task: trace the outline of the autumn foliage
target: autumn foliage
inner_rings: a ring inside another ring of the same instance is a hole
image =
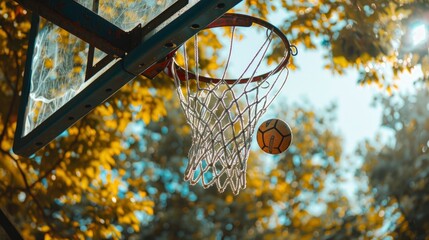
[[[189,186],[182,178],[186,164],[190,132],[174,94],[172,80],[164,75],[153,81],[139,77],[130,83],[34,156],[27,158],[18,157],[11,151],[16,124],[19,97],[22,84],[31,14],[11,0],[0,0],[0,6],[0,130],[0,206],[11,215],[25,239],[216,239],[424,239],[429,229],[427,191],[428,109],[427,80],[429,76],[429,57],[426,49],[407,49],[405,32],[409,24],[420,16],[427,16],[429,5],[424,1],[361,0],[357,1],[273,1],[248,0],[235,11],[243,11],[263,18],[272,19],[271,13],[281,16],[276,22],[287,35],[290,41],[302,48],[320,50],[325,55],[325,67],[340,75],[348,68],[355,68],[361,73],[357,83],[374,84],[388,91],[394,89],[402,74],[420,68],[422,91],[416,100],[403,96],[403,104],[417,105],[414,111],[408,110],[387,99],[382,100],[385,107],[384,124],[394,132],[395,145],[388,145],[381,141],[368,141],[358,148],[363,160],[362,168],[351,177],[356,184],[357,193],[347,190],[347,161],[354,160],[344,156],[341,135],[335,130],[335,106],[316,111],[310,104],[284,104],[277,109],[292,126],[295,141],[287,153],[273,158],[257,150],[253,151],[249,159],[247,188],[238,197],[229,192],[218,194],[215,188],[205,190],[198,186]],[[215,40],[203,44],[214,47],[221,47],[221,43]],[[274,60],[281,57],[274,52],[270,57]],[[215,64],[207,63],[208,69],[216,69]],[[293,70],[300,66],[290,65]]]

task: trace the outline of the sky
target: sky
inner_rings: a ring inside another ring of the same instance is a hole
[[[373,86],[361,86],[357,84],[358,76],[357,70],[345,69],[345,74],[341,75],[335,74],[330,70],[324,68],[327,60],[323,58],[323,50],[306,50],[304,46],[298,44],[298,54],[293,57],[294,64],[299,68],[295,70],[290,70],[285,86],[264,115],[258,122],[257,127],[265,120],[272,118],[288,119],[276,110],[282,106],[283,102],[287,102],[287,106],[298,104],[307,103],[318,112],[324,112],[323,110],[335,103],[336,107],[336,120],[331,123],[332,130],[340,135],[343,140],[342,144],[344,160],[348,160],[350,156],[352,161],[342,161],[339,167],[346,171],[342,171],[346,180],[341,186],[346,194],[351,197],[356,187],[353,176],[355,169],[359,168],[362,162],[360,158],[353,155],[359,143],[367,139],[374,139],[381,125],[381,108],[372,106],[374,96],[381,93],[379,89]],[[254,26],[249,29],[238,28],[237,32],[246,36],[251,36],[231,44],[228,38],[223,38],[223,50],[220,54],[222,60],[229,59],[227,78],[239,77],[244,72],[246,77],[253,72],[254,67],[262,68],[257,73],[267,72],[275,67],[275,63],[271,65],[263,61],[260,67],[257,63],[250,64],[250,70],[245,70],[266,39],[266,31],[256,31]],[[251,146],[257,147],[255,135]],[[291,125],[292,132],[300,127]],[[228,56],[228,49],[232,49],[232,56]],[[220,71],[220,77],[224,71]]]
[[[356,70],[346,70],[344,75],[333,74],[330,70],[324,69],[323,65],[326,64],[321,51],[301,49],[299,53],[294,59],[300,70],[291,71],[289,78],[284,90],[286,97],[290,103],[307,100],[317,109],[322,109],[334,102],[337,106],[336,114],[337,120],[333,122],[331,128],[340,134],[343,141],[343,156],[352,156],[359,143],[365,139],[369,139],[373,138],[378,130],[381,123],[381,109],[378,107],[371,107],[371,103],[375,94],[380,91],[370,86],[360,86],[357,84],[358,74]],[[353,176],[355,171],[362,163],[355,155],[351,161],[341,161],[340,166],[344,171],[345,182],[340,186],[347,195],[352,199],[353,194],[357,187]]]
[[[359,86],[357,83],[358,76],[357,71],[351,70],[347,70],[345,75],[332,74],[332,71],[328,70],[323,67],[326,62],[323,58],[321,51],[310,50],[310,51],[300,48],[299,54],[293,59],[300,68],[295,71],[291,71],[289,78],[284,90],[286,96],[289,102],[299,102],[306,98],[315,108],[320,109],[326,107],[333,102],[337,104],[337,121],[333,123],[332,129],[339,131],[344,140],[344,149],[346,153],[352,152],[358,143],[364,139],[373,137],[380,125],[381,119],[381,109],[370,106],[374,95],[380,91],[371,86]]]
[[[332,128],[338,131],[344,139],[343,146],[345,154],[353,153],[358,143],[366,138],[370,138],[374,137],[376,132],[379,128],[381,120],[381,109],[370,106],[374,95],[381,91],[372,86],[360,86],[357,84],[358,74],[356,70],[346,70],[344,75],[334,75],[331,70],[324,69],[324,65],[328,62],[323,58],[323,52],[320,50],[306,50],[304,46],[298,45],[298,55],[293,57],[294,63],[300,68],[296,70],[291,70],[286,84],[280,95],[273,103],[273,106],[286,100],[290,104],[307,101],[313,106],[321,110],[327,107],[334,101],[337,106],[337,121],[333,123]],[[250,51],[260,46],[256,42],[262,43],[265,39],[265,34],[254,32],[250,42],[245,39],[238,43],[234,43],[235,55],[240,56],[250,56]],[[279,9],[271,13],[268,21],[278,27],[284,20],[287,13]],[[234,8],[239,12],[243,12],[243,2]],[[247,61],[243,61],[242,64],[246,65]],[[241,74],[240,69],[237,73]],[[230,43],[226,43],[226,47]],[[246,59],[250,57],[243,57]]]
[[[332,128],[337,131],[343,136],[345,152],[351,153],[355,148],[357,143],[365,138],[373,137],[380,124],[381,116],[381,110],[370,106],[374,95],[381,91],[373,86],[361,86],[357,84],[358,72],[352,69],[346,70],[344,75],[333,74],[331,70],[325,69],[324,66],[327,62],[323,57],[323,52],[320,50],[306,50],[305,46],[298,45],[298,55],[292,56],[294,63],[298,66],[298,70],[290,70],[286,84],[279,95],[272,104],[279,105],[285,100],[288,104],[299,103],[307,101],[317,109],[323,110],[334,102],[337,106],[337,121],[333,123]],[[252,58],[266,39],[265,31],[258,31],[251,29],[256,27],[248,29],[241,28],[236,31],[249,37],[233,43],[233,52],[230,62],[228,72],[229,77],[236,77],[240,76],[249,64]],[[267,72],[275,67],[275,63],[270,65],[263,61],[261,67],[258,68],[258,73]],[[270,115],[270,118],[281,118],[285,116],[276,116],[275,111],[276,107],[269,107],[266,115]],[[223,41],[225,52],[229,49],[230,41]],[[250,70],[246,72],[245,76],[253,72]],[[223,53],[223,58],[227,59],[227,54]],[[258,64],[254,63],[251,68],[251,70]],[[265,115],[261,120],[266,119]]]
[[[341,161],[340,166],[344,171],[345,182],[340,186],[346,195],[353,199],[353,193],[356,189],[357,185],[354,179],[354,170],[359,168],[362,163],[362,159],[354,154],[355,151],[360,143],[367,139],[373,140],[377,134],[382,134],[381,137],[388,138],[393,134],[381,128],[382,112],[382,107],[372,105],[375,95],[387,94],[374,85],[366,85],[362,86],[357,83],[358,77],[358,71],[355,69],[344,69],[344,75],[334,74],[331,70],[323,68],[327,61],[323,56],[324,52],[321,50],[307,50],[303,45],[298,45],[299,54],[293,57],[294,63],[298,66],[298,70],[291,70],[285,86],[278,98],[273,103],[274,106],[285,101],[290,105],[296,103],[309,102],[311,106],[315,107],[316,111],[324,109],[333,103],[337,105],[336,114],[336,121],[332,122],[332,127],[335,132],[339,133],[343,141],[343,159],[347,161]],[[398,84],[399,88],[394,94],[413,91],[412,80],[417,78],[421,73],[416,72],[408,75],[403,75]],[[252,42],[256,41],[255,36],[250,43],[244,43],[243,46],[236,46],[239,55],[243,55],[252,49]],[[282,22],[283,17],[280,13],[276,13],[271,20],[273,25],[277,25]],[[269,107],[267,115],[272,114]],[[291,126],[292,130],[300,126]]]
[[[347,195],[353,200],[353,194],[357,186],[353,176],[354,170],[360,167],[362,163],[362,159],[353,154],[358,146],[358,144],[366,139],[374,139],[377,134],[383,138],[389,138],[392,133],[381,127],[382,113],[383,109],[379,106],[373,106],[372,103],[374,96],[386,93],[374,86],[367,85],[363,86],[357,85],[358,74],[356,70],[351,69],[347,69],[344,75],[333,74],[332,71],[323,68],[327,61],[323,59],[323,52],[319,50],[306,50],[301,47],[299,53],[294,59],[295,63],[299,66],[298,70],[291,71],[285,87],[283,90],[285,97],[289,103],[300,102],[307,100],[317,109],[323,109],[333,102],[337,103],[337,120],[333,122],[332,128],[340,133],[343,140],[343,159],[348,161],[342,161],[340,166],[344,171],[345,182],[340,186]],[[423,74],[417,70],[410,74],[402,75],[398,84],[399,89],[392,94],[407,93],[411,93],[415,91],[413,84],[413,79],[416,79]]]
[[[300,102],[306,100],[318,109],[322,109],[335,102],[337,106],[337,120],[332,127],[340,133],[343,139],[343,148],[345,156],[353,153],[357,146],[357,144],[365,139],[373,139],[380,129],[382,113],[382,109],[371,105],[374,96],[387,93],[372,85],[361,86],[357,83],[358,77],[358,73],[356,69],[343,69],[346,73],[343,75],[333,74],[331,70],[323,69],[328,60],[323,59],[323,50],[308,50],[302,45],[298,45],[299,54],[294,57],[294,62],[300,69],[291,71],[288,79],[282,94],[286,96],[288,103]],[[411,74],[403,75],[398,83],[399,89],[393,94],[414,92],[413,80],[423,75],[417,70]],[[287,13],[280,8],[270,14],[268,21],[278,27],[282,24]],[[426,29],[416,25],[412,35],[416,36],[421,36],[413,38],[413,45],[419,44],[427,34]],[[243,2],[235,7],[240,12],[243,7]],[[381,129],[382,137],[389,137],[389,133],[385,132]],[[277,99],[278,102],[284,99]]]
[[[306,50],[301,47],[299,54],[293,59],[300,68],[291,72],[285,87],[284,92],[289,102],[299,102],[306,98],[312,105],[318,109],[324,108],[332,102],[337,103],[337,120],[332,127],[339,132],[344,140],[343,145],[346,154],[351,154],[356,148],[358,143],[366,139],[373,139],[377,133],[381,133],[383,137],[388,137],[388,133],[380,129],[382,117],[382,111],[381,107],[371,105],[375,96],[387,93],[372,85],[366,85],[362,86],[357,84],[358,74],[356,70],[352,69],[346,69],[344,75],[333,74],[332,71],[323,68],[327,61],[323,59],[323,53],[319,50]],[[423,74],[417,70],[412,73],[403,75],[398,82],[398,89],[392,94],[409,93],[414,92],[413,81]]]

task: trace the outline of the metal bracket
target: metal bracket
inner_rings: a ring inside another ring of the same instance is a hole
[[[20,4],[32,11],[36,14],[52,22],[93,46],[109,54],[120,56],[124,56],[130,49],[129,34],[85,7],[74,1],[68,0],[15,0]]]

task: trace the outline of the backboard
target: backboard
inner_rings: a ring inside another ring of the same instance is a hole
[[[33,13],[33,17],[21,96],[20,106],[13,150],[21,156],[30,156],[54,139],[81,118],[107,99],[124,85],[147,70],[195,34],[242,0],[79,0],[16,0]]]

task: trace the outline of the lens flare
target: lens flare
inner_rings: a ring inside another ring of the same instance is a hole
[[[413,28],[411,33],[412,37],[412,42],[414,46],[417,46],[427,41],[427,39],[428,35],[426,26],[423,24],[419,24]]]

